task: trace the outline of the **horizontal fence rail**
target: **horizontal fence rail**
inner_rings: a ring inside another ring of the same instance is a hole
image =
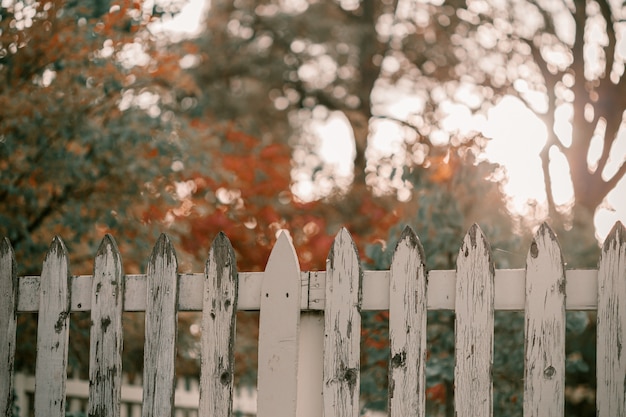
[[[526,269],[497,269],[495,273],[494,283],[495,289],[494,310],[524,311],[526,295],[525,291]],[[598,271],[594,269],[587,270],[565,270],[566,282],[566,310],[596,310],[598,302],[597,293]],[[456,270],[433,270],[428,272],[427,310],[455,310]],[[363,272],[361,311],[386,310],[390,308],[389,293],[390,271],[368,271]],[[300,272],[300,310],[325,311],[325,271]],[[178,301],[178,311],[202,311],[203,305],[202,294],[204,275],[200,273],[178,273],[179,290]],[[239,299],[238,310],[245,311],[259,311],[261,304],[261,288],[265,272],[238,272]],[[123,311],[138,312],[146,311],[146,274],[130,274],[125,276]],[[71,298],[71,312],[91,311],[91,295],[93,283],[93,275],[71,276],[72,300]],[[24,276],[19,278],[18,312],[38,312],[40,276]]]
[[[626,357],[621,348],[626,335],[626,230],[617,222],[604,244],[597,270],[566,270],[557,238],[547,224],[539,227],[529,249],[525,270],[495,270],[488,241],[478,226],[471,227],[461,243],[455,271],[426,271],[423,247],[410,227],[404,230],[388,271],[363,271],[351,236],[342,228],[329,251],[326,272],[300,272],[296,251],[287,233],[281,231],[264,272],[238,272],[231,244],[223,233],[216,237],[210,249],[204,273],[178,275],[175,251],[167,237],[161,235],[150,256],[146,274],[124,276],[121,256],[113,238],[107,235],[96,253],[93,276],[71,276],[67,252],[61,238],[54,239],[44,261],[41,276],[17,277],[14,255],[9,240],[0,240],[0,334],[7,335],[0,340],[0,415],[11,415],[17,313],[39,312],[34,400],[36,417],[63,416],[65,412],[70,311],[90,311],[92,317],[89,381],[89,416],[120,416],[123,335],[120,318],[123,311],[144,311],[146,323],[142,409],[142,416],[171,415],[174,411],[176,333],[178,311],[202,311],[201,361],[198,405],[201,415],[228,416],[232,414],[236,310],[260,310],[257,408],[259,417],[304,416],[358,416],[359,408],[361,310],[389,310],[390,357],[389,410],[391,416],[425,416],[426,310],[451,310],[455,312],[455,415],[460,416],[490,416],[493,412],[493,336],[495,310],[524,310],[525,336],[524,416],[563,416],[565,361],[565,310],[597,310],[597,416],[626,416]]]

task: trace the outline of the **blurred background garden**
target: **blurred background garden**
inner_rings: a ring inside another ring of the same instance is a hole
[[[43,257],[53,235],[60,235],[68,247],[73,274],[92,274],[94,252],[107,232],[116,237],[127,273],[141,273],[155,240],[162,231],[173,238],[182,272],[202,272],[212,239],[223,230],[234,246],[240,271],[263,271],[278,230],[289,229],[303,270],[322,270],[335,234],[344,225],[352,234],[366,269],[388,269],[396,241],[405,225],[413,226],[425,248],[428,269],[454,269],[460,242],[471,224],[478,223],[491,243],[496,268],[524,268],[531,235],[544,220],[557,232],[567,268],[596,268],[600,245],[616,220],[626,221],[626,75],[626,4],[621,0],[286,0],[24,1],[0,0],[0,235],[10,238],[22,275],[40,275]],[[567,416],[595,416],[595,316],[585,312],[567,312]],[[521,416],[523,377],[523,314],[497,311],[494,374],[495,416]],[[453,415],[454,323],[452,312],[430,312],[428,333],[427,402],[432,415]],[[363,312],[361,397],[364,409],[385,410],[388,353],[386,312]],[[258,314],[242,311],[237,323],[236,385],[255,385]],[[193,377],[199,374],[197,314],[181,312],[177,374]],[[129,313],[125,317],[124,370],[132,375],[142,372],[143,316]],[[72,314],[71,370],[87,376],[89,314]],[[16,371],[34,370],[35,320],[20,315]]]

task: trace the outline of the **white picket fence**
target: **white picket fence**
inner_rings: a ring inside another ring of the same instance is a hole
[[[565,270],[558,240],[547,225],[540,226],[529,249],[525,270],[495,270],[487,240],[477,225],[468,230],[460,247],[456,271],[426,271],[423,248],[414,232],[407,228],[398,243],[389,271],[363,271],[353,241],[345,229],[338,233],[328,256],[326,272],[301,272],[293,245],[286,232],[280,234],[263,273],[237,273],[233,249],[223,233],[217,236],[210,249],[204,274],[178,274],[175,252],[165,235],[157,240],[144,275],[124,275],[120,256],[113,238],[106,235],[95,257],[93,276],[70,276],[67,252],[60,238],[54,238],[43,264],[41,277],[16,277],[16,263],[8,239],[0,242],[0,335],[7,335],[0,340],[0,415],[11,415],[16,313],[39,312],[34,401],[35,417],[62,417],[66,408],[68,339],[70,311],[91,311],[89,416],[120,416],[122,400],[122,311],[146,311],[142,417],[173,415],[175,404],[174,358],[178,311],[202,311],[199,416],[230,416],[233,404],[233,355],[236,310],[260,310],[257,415],[261,417],[299,416],[356,417],[359,413],[361,310],[389,310],[390,349],[389,410],[390,417],[425,416],[426,309],[455,310],[455,412],[457,417],[492,416],[493,405],[492,382],[494,310],[524,310],[525,318],[524,416],[562,416],[564,407],[565,357],[565,310],[597,310],[597,415],[601,417],[626,416],[626,357],[621,346],[626,337],[626,229],[618,222],[604,244],[597,270]]]
[[[179,378],[176,384],[174,417],[198,417],[199,389],[199,380],[191,378]],[[14,395],[19,417],[27,417],[34,414],[33,401],[35,390],[35,376],[17,372],[14,376]],[[141,380],[130,381],[124,374],[122,377],[120,417],[141,417],[142,385]],[[66,384],[66,397],[67,411],[72,414],[79,413],[86,414],[89,396],[89,381],[76,378],[68,378]],[[240,417],[255,417],[257,396],[255,387],[238,387],[234,389],[233,402],[233,413]]]

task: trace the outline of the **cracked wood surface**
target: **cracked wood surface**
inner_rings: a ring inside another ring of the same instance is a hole
[[[473,225],[466,234],[457,259],[456,299],[455,310],[455,397],[455,412],[457,417],[493,416],[493,403],[492,371],[494,338],[494,268],[489,245],[478,225]]]
[[[359,413],[360,351],[361,317],[361,289],[362,275],[357,252],[353,240],[344,227],[336,236],[327,261],[324,345],[323,386],[324,416],[357,417]]]
[[[34,401],[35,417],[65,417],[65,394],[69,336],[70,288],[70,276],[67,251],[61,239],[55,236],[45,258],[43,265],[40,286],[40,298],[37,337],[36,369],[35,373],[36,383]]]
[[[565,284],[564,265],[559,244],[553,232],[544,222],[534,236],[527,258],[525,328],[525,354],[524,399],[524,417],[552,417],[563,416],[564,409],[565,364]]]

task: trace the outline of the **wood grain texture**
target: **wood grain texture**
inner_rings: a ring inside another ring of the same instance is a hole
[[[394,253],[390,271],[389,330],[390,342],[389,389],[389,409],[391,417],[425,417],[425,373],[426,351],[426,275],[424,251],[418,238],[412,229],[408,227],[404,231]]]
[[[564,410],[565,362],[565,279],[563,261],[558,241],[552,230],[544,222],[533,238],[527,258],[525,323],[525,366],[524,389],[524,417],[543,416],[563,416]]]
[[[161,235],[156,244],[149,259],[147,267],[147,301],[145,321],[145,335],[143,381],[143,400],[142,417],[165,416],[171,416],[174,409],[175,369],[176,342],[177,336],[177,297],[178,291],[177,262],[176,255],[170,241],[165,235]]]
[[[325,317],[324,361],[323,372],[324,382],[323,391],[325,416],[348,417],[355,417],[359,415],[359,393],[360,375],[361,291],[362,273],[356,248],[348,231],[344,228],[336,236],[327,261]]]
[[[35,407],[35,417],[65,417],[65,393],[68,351],[69,333],[70,287],[70,275],[67,250],[61,239],[56,236],[52,242],[44,260],[40,285],[40,300],[37,337]]]
[[[618,221],[610,232],[604,244],[599,264],[598,279],[597,347],[597,395],[596,400],[598,417],[626,416],[626,354],[623,348],[626,338],[626,229]]]
[[[120,417],[123,337],[122,322],[124,285],[122,261],[115,241],[112,236],[107,234],[102,241],[95,257],[91,306],[91,316],[89,378],[90,379],[88,413],[88,417]]]
[[[4,335],[0,340],[0,416],[5,417],[12,417],[13,383],[14,360],[16,344],[16,317],[18,298],[18,288],[17,269],[13,249],[8,239],[4,237],[0,242],[0,335]]]
[[[475,224],[470,228],[465,237],[457,259],[457,270],[455,312],[455,411],[457,417],[493,416],[492,404],[493,400],[492,374],[494,329],[494,269],[489,245],[479,227]]]
[[[566,270],[566,310],[597,310],[597,269]],[[498,310],[523,311],[525,304],[525,269],[496,269],[494,309]],[[427,310],[455,310],[456,270],[431,270],[429,272]],[[385,310],[389,308],[389,271],[380,270],[363,271],[362,296],[362,311]],[[326,271],[303,272],[301,274],[301,310],[324,311]],[[179,274],[179,311],[202,311],[202,291],[204,279],[204,273]],[[260,306],[263,272],[238,272],[239,288],[238,311],[258,311]],[[146,274],[128,274],[125,279],[124,311],[146,311]],[[39,276],[24,276],[18,278],[18,312],[37,312],[39,308]],[[90,311],[91,299],[92,276],[72,276],[72,311]]]
[[[238,295],[238,286],[235,254],[230,242],[224,234],[220,233],[216,237],[212,244],[205,267],[205,279],[203,295],[202,329],[201,340],[201,367],[199,416],[227,417],[231,415],[233,394],[235,331],[236,315]]]
[[[265,271],[261,293],[259,332],[258,407],[258,417],[280,417],[295,416],[297,404],[298,343],[299,339],[301,282],[300,271],[297,255],[288,234],[281,231],[270,255]]]

